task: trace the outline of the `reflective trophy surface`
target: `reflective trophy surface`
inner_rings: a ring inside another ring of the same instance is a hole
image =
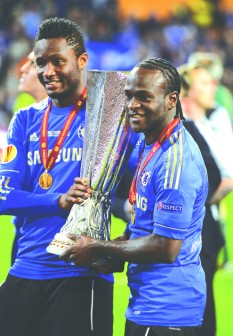
[[[110,238],[110,215],[111,199],[119,181],[130,154],[129,144],[132,132],[127,119],[124,107],[124,88],[126,80],[126,76],[121,72],[113,71],[103,71],[91,70],[87,72],[87,98],[85,124],[85,132],[84,145],[80,176],[87,178],[87,183],[94,190],[90,197],[84,201],[81,205],[73,205],[66,222],[59,233],[56,234],[53,240],[47,248],[48,252],[59,255],[75,243],[67,237],[67,233],[72,234],[84,234],[92,237],[96,239],[107,240]]]

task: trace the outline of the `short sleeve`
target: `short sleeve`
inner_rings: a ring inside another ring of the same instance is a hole
[[[189,228],[192,218],[195,199],[195,195],[192,195],[180,190],[174,189],[163,189],[157,196],[155,205],[154,210],[153,218],[154,222],[154,229],[153,233],[167,237],[175,239],[184,239]]]

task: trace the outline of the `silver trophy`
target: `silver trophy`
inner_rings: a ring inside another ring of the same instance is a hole
[[[67,248],[75,243],[67,237],[67,233],[72,234],[84,234],[92,237],[96,239],[109,240],[110,236],[110,215],[111,199],[130,155],[133,147],[129,145],[131,138],[132,132],[127,119],[124,107],[124,88],[126,80],[126,76],[121,72],[105,71],[91,71],[87,71],[87,99],[85,123],[85,133],[83,155],[81,167],[81,176],[87,178],[87,184],[92,187],[94,191],[91,196],[80,205],[73,205],[66,222],[59,233],[56,234],[53,240],[47,248],[47,251],[58,255],[64,252]]]

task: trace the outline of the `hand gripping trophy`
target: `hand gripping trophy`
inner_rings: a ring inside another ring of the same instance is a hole
[[[91,70],[87,72],[87,99],[85,123],[85,128],[84,149],[81,167],[81,176],[86,178],[88,183],[94,190],[91,196],[80,205],[73,205],[66,222],[59,233],[56,234],[53,240],[47,248],[48,252],[59,255],[74,243],[74,242],[67,237],[67,233],[72,234],[84,234],[92,237],[96,239],[107,240],[110,238],[110,213],[111,199],[118,183],[133,147],[130,143],[132,132],[127,119],[124,107],[124,89],[126,77],[123,73],[114,71],[93,71]]]

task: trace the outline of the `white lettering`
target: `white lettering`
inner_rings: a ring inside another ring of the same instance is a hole
[[[163,204],[163,208],[167,210],[176,211],[182,211],[182,207],[181,206],[177,206],[173,205]]]
[[[40,164],[41,162],[40,154],[39,151],[35,151],[34,154],[34,158],[33,163],[34,165],[38,163]]]
[[[72,151],[72,161],[79,161],[81,160],[82,152],[82,148],[73,148]]]
[[[61,161],[61,150],[60,150],[56,160],[55,162],[57,163]]]
[[[71,148],[66,148],[68,149],[64,148],[62,155],[63,153],[63,161],[66,162],[70,161],[70,154]]]
[[[30,167],[33,163],[32,156],[32,152],[28,152],[27,154],[28,158],[28,165],[30,165]]]
[[[140,196],[142,195],[136,194],[136,206],[143,211],[146,211],[147,209],[147,198]]]
[[[62,148],[57,156],[56,163],[61,161],[65,162],[74,161],[81,161],[82,153],[82,148]],[[37,149],[36,151],[32,152],[31,151],[27,153],[28,165],[30,166],[38,164],[41,164],[41,160],[40,153]],[[48,156],[50,155],[51,151],[50,149],[48,152]]]

